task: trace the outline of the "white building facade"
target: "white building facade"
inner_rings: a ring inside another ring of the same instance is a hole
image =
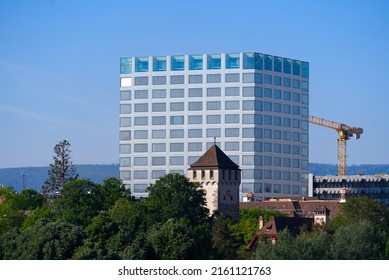
[[[244,200],[247,193],[253,193],[256,199],[308,195],[309,93],[309,64],[303,61],[258,53],[233,53],[137,57],[121,58],[120,85],[120,177],[137,198],[147,195],[145,190],[149,184],[165,174],[171,172],[186,174],[186,170],[215,142],[242,169],[242,181],[240,189],[240,199]]]

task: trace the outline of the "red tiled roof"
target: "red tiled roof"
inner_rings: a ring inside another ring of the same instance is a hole
[[[327,209],[329,213],[330,219],[332,219],[340,212],[340,208],[341,204],[335,200],[302,200],[304,201],[293,200],[285,199],[287,200],[265,201],[240,202],[240,208],[256,208],[268,210],[277,210],[286,213],[290,217],[296,216],[298,214],[304,217],[309,218],[313,218],[315,210],[320,209]],[[299,206],[300,210],[295,208]]]
[[[194,169],[207,168],[211,167],[225,169],[239,169],[239,166],[232,161],[216,144],[211,147],[210,147],[206,153],[201,156],[198,160],[191,165],[189,169]]]

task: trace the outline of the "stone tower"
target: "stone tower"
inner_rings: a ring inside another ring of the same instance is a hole
[[[192,181],[200,183],[202,189],[204,190],[208,209],[210,210],[210,214],[212,214],[216,211],[232,216],[235,220],[239,220],[239,189],[241,182],[241,171],[238,166],[215,144],[195,162],[192,164],[188,170],[188,178]]]

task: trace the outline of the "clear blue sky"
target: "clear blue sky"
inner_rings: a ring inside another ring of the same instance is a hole
[[[365,128],[361,139],[348,141],[348,164],[389,163],[389,1],[243,1],[145,1],[98,0],[94,1],[58,0],[0,0],[0,167],[47,166],[52,160],[54,145],[64,138],[71,142],[73,163],[118,163],[119,77],[119,57],[131,56],[253,51],[310,61],[310,114],[316,116]],[[337,133],[329,129],[310,125],[310,162],[337,164]]]

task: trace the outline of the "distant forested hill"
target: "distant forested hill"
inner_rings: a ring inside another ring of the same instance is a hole
[[[25,175],[25,184],[26,188],[32,188],[39,191],[48,176],[47,172],[50,167],[26,167],[22,168],[12,168],[0,169],[0,184],[7,186],[13,186],[18,191],[22,190],[23,182],[23,172]],[[103,165],[91,165],[87,164],[85,165],[75,165],[80,178],[84,178],[92,180],[93,182],[100,183],[106,178],[111,177],[119,177],[119,164]],[[385,174],[389,174],[389,164],[385,165],[352,165],[347,167],[347,174],[350,175],[362,174],[366,175]],[[310,163],[310,173],[320,176],[331,175],[337,175],[337,165],[329,164]]]
[[[23,182],[23,178],[22,174],[25,173],[25,184],[26,188],[30,188],[35,189],[39,191],[44,183],[48,176],[48,171],[49,167],[24,167],[20,168],[10,168],[0,169],[0,184],[3,184],[5,186],[12,186],[18,191],[22,190]],[[119,177],[119,164],[103,165],[92,165],[86,164],[84,165],[75,165],[79,178],[85,178],[90,180],[96,183],[101,183],[105,178],[112,177]]]
[[[353,165],[347,166],[347,175],[356,175],[361,174],[365,175],[388,174],[389,174],[389,164],[372,164],[368,165]],[[319,176],[332,175],[336,175],[337,173],[337,165],[331,164],[326,164],[310,163],[310,173],[314,173],[312,174]]]

